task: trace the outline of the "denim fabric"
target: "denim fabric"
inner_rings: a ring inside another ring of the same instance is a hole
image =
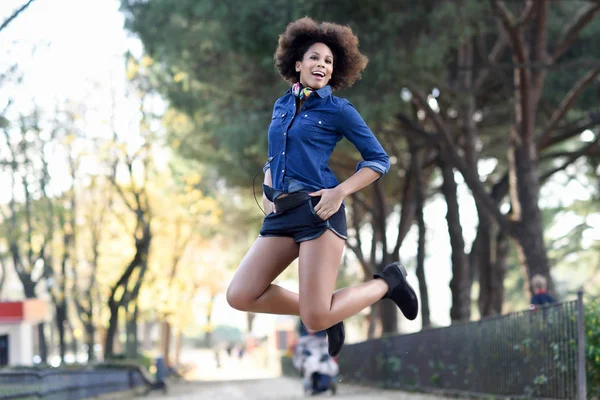
[[[291,237],[298,243],[318,238],[325,232],[329,230],[333,231],[336,235],[345,240],[347,239],[347,230],[345,210],[345,206],[343,204],[338,211],[326,220],[322,220],[315,212],[314,207],[320,200],[320,197],[313,197],[287,210],[269,214],[264,218],[262,227],[259,235],[265,237],[274,236],[278,237],[282,236]],[[274,200],[277,209],[278,200]]]
[[[338,186],[338,181],[328,166],[328,162],[337,143],[345,137],[352,142],[364,160],[357,164],[356,170],[368,167],[384,176],[389,170],[389,157],[357,111],[348,100],[333,96],[331,86],[325,86],[311,94],[302,107],[299,113],[295,115],[296,107],[295,98],[290,90],[275,102],[272,118],[268,133],[269,146],[268,150],[269,158],[263,170],[271,169],[272,188],[282,193],[290,193],[303,190],[314,191],[326,188],[332,188]]]

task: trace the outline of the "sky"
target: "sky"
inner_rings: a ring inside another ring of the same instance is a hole
[[[0,47],[2,51],[0,71],[17,62],[24,78],[22,85],[0,93],[0,109],[4,107],[9,95],[15,99],[15,111],[27,111],[34,104],[48,110],[66,101],[85,104],[88,109],[86,116],[87,129],[100,135],[107,133],[107,121],[113,108],[117,110],[117,126],[125,129],[131,122],[135,106],[125,97],[125,64],[123,54],[129,50],[139,55],[142,44],[123,29],[123,16],[118,10],[119,2],[114,0],[37,0],[0,34]],[[450,247],[445,219],[446,209],[444,201],[439,197],[429,202],[424,213],[428,231],[428,256],[426,262],[426,274],[429,287],[432,322],[441,325],[448,325],[451,297],[448,285],[451,278]],[[586,198],[585,190],[576,182],[567,183],[560,176],[542,190],[542,202],[568,204],[578,198]],[[467,249],[474,238],[477,218],[475,205],[465,185],[461,183],[459,195],[461,216]],[[214,324],[234,322],[241,327],[245,326],[245,316],[229,309],[223,297],[218,297],[216,305],[220,311],[215,313]],[[412,260],[416,252],[417,236],[414,228],[407,238],[401,252],[402,259]],[[0,21],[5,19],[26,0],[1,0],[0,5]],[[552,233],[558,236],[570,231],[574,220],[567,215],[552,227]],[[595,227],[589,235],[591,240],[600,240],[600,218],[596,215],[589,220]],[[61,155],[57,154],[54,175],[61,173]],[[409,279],[414,288],[419,287],[413,269]],[[0,187],[7,187],[7,176],[0,174]],[[0,191],[0,203],[7,202],[6,191]],[[419,325],[411,322],[406,325],[408,330],[415,330]],[[389,226],[397,226],[397,222],[391,221]],[[462,182],[461,176],[457,173],[457,181]]]

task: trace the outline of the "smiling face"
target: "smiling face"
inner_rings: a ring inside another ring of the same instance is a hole
[[[296,69],[300,74],[300,83],[305,87],[309,87],[315,90],[317,90],[327,85],[331,78],[333,70],[333,55],[329,47],[322,43],[316,43],[309,47],[304,55],[302,61],[296,61]]]

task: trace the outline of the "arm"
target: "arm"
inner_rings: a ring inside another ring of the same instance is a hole
[[[386,175],[390,167],[389,157],[373,133],[353,105],[347,102],[340,110],[336,119],[337,125],[336,129],[344,135],[355,147],[360,153],[363,160],[357,164],[356,169],[357,172],[363,168],[367,168],[371,169],[379,174],[378,179]]]
[[[364,160],[358,163],[355,174],[333,189],[322,189],[309,195],[314,196],[322,196],[321,200],[315,207],[315,211],[320,218],[326,219],[338,211],[345,197],[365,187],[384,176],[389,170],[390,165],[388,156],[379,142],[356,110],[350,103],[346,103],[341,109],[337,119],[338,123],[337,129],[354,145],[361,154]]]
[[[339,194],[343,199],[351,194],[356,192],[367,186],[380,178],[381,174],[369,168],[361,168],[360,170],[343,182],[337,186],[334,190],[339,191]]]

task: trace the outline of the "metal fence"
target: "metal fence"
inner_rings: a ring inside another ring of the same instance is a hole
[[[133,368],[101,368],[90,370],[62,370],[58,369],[46,370],[34,370],[0,371],[0,400],[17,399],[72,400],[84,399],[99,395],[135,389],[148,384],[140,369]]]
[[[582,294],[578,300],[556,304],[535,310],[520,312],[473,322],[456,324],[447,327],[426,330],[413,334],[383,338],[346,346],[339,359],[340,367],[344,381],[408,390],[423,390],[438,391],[450,394],[482,395],[488,398],[492,395],[514,398],[585,399],[585,362]]]

